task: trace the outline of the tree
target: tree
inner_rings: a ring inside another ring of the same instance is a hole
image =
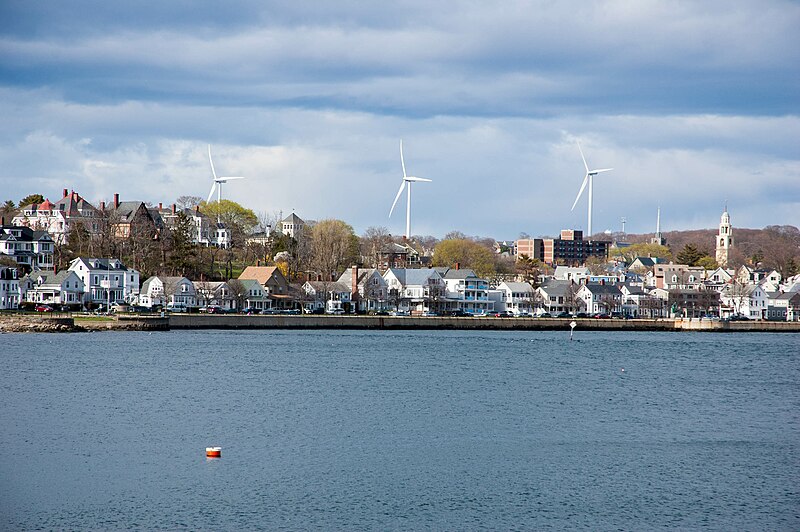
[[[366,259],[366,263],[372,267],[377,268],[378,253],[392,242],[391,235],[386,227],[368,227],[360,239],[360,253],[363,259]]]
[[[201,204],[203,201],[201,197],[193,196],[183,195],[176,198],[176,206],[181,209],[193,209],[197,206]]]
[[[201,201],[200,206],[200,210],[205,214],[215,220],[219,219],[230,230],[232,245],[239,248],[243,247],[245,238],[258,223],[258,218],[252,210],[248,209],[233,201],[224,199],[219,202],[206,203]]]
[[[194,221],[181,210],[177,215],[174,223],[169,233],[169,253],[168,264],[173,275],[190,275],[196,273],[197,260],[196,247],[193,241],[192,234],[194,227]]]
[[[6,219],[7,222],[10,222],[10,220],[16,212],[16,208],[15,203],[11,200],[7,200],[0,208],[0,216]]]
[[[358,256],[358,239],[351,226],[340,220],[328,219],[317,223],[311,230],[311,262],[314,269],[321,275],[323,282],[328,281],[342,270],[356,261]]]
[[[700,259],[707,255],[696,248],[695,244],[687,243],[681,251],[675,256],[679,264],[685,264],[691,266],[695,266]]]
[[[236,302],[236,309],[243,309],[248,292],[245,284],[240,279],[229,279],[227,282],[231,298]]]
[[[20,200],[18,204],[20,208],[32,204],[39,204],[44,202],[44,197],[40,194],[30,194]]]
[[[603,275],[607,273],[605,260],[595,256],[591,256],[586,258],[584,262],[584,266],[589,269],[589,270],[592,275]]]
[[[453,267],[457,264],[461,267],[473,269],[478,276],[485,277],[490,277],[496,272],[494,253],[489,249],[471,240],[458,238],[460,239],[449,239],[443,240],[437,244],[434,251],[433,266],[444,266]]]
[[[698,260],[695,265],[702,267],[707,270],[715,270],[719,265],[713,257],[706,255]]]
[[[651,257],[664,259],[668,260],[672,258],[672,254],[669,247],[656,244],[646,243],[638,243],[622,248],[614,248],[609,251],[610,258],[619,258],[628,263],[632,262],[637,257]]]
[[[539,280],[542,273],[542,264],[540,260],[531,258],[525,254],[522,254],[516,262],[516,271],[523,281],[529,283],[535,288],[539,285]]]

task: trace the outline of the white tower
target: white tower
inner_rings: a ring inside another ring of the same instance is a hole
[[[664,246],[666,245],[666,241],[663,236],[661,232],[660,225],[660,205],[657,212],[657,221],[656,232],[654,236],[651,240],[651,243],[654,244]]]
[[[733,242],[732,229],[730,221],[730,217],[726,205],[723,214],[722,212],[719,228],[719,232],[716,239],[716,261],[721,266],[726,267],[728,262],[730,249],[733,247]]]

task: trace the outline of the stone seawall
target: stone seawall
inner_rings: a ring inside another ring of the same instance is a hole
[[[128,316],[122,315],[103,318],[80,316],[74,317],[66,315],[18,314],[0,315],[0,332],[8,333],[15,332],[77,332],[115,330],[144,331],[169,330],[169,322],[168,318],[149,316]]]
[[[347,316],[217,315],[213,314],[205,315],[173,314],[169,317],[169,329],[389,329],[454,329],[477,330],[568,330],[572,319],[498,318],[403,317],[361,316]],[[575,319],[577,330],[671,331],[748,332],[800,332],[800,322],[726,322],[707,320],[683,320],[663,319],[619,320]]]

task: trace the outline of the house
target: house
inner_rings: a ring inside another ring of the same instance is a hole
[[[83,305],[84,297],[84,285],[82,280],[73,272],[69,270],[63,270],[57,273],[50,271],[39,271],[26,275],[20,282],[21,298],[28,302],[55,305],[62,305],[79,308]]]
[[[155,213],[150,211],[142,201],[128,201],[120,202],[118,193],[114,193],[113,202],[106,210],[105,202],[101,202],[101,210],[111,226],[111,233],[116,239],[139,238],[147,238],[154,239],[158,237],[160,230],[159,226],[163,223]]]
[[[663,264],[667,262],[666,260],[658,257],[635,257],[628,266],[628,269],[636,272],[645,273],[652,270],[656,264]]]
[[[658,318],[666,316],[666,302],[668,299],[668,292],[666,291],[663,299],[657,296],[647,292],[640,286],[635,284],[626,283],[618,285],[622,296],[622,312],[624,316],[632,318]]]
[[[47,231],[12,225],[1,225],[0,230],[0,255],[6,255],[12,259],[26,272],[41,270],[53,270],[54,241]]]
[[[163,222],[164,226],[170,229],[174,228],[181,214],[190,220],[192,228],[191,235],[193,243],[204,246],[213,246],[221,248],[228,248],[231,244],[231,235],[224,223],[214,220],[200,211],[199,206],[192,209],[181,209],[177,208],[176,204],[172,204],[170,208],[164,208],[162,203],[159,202],[157,212]]]
[[[323,309],[327,312],[331,312],[342,311],[346,313],[350,313],[352,309],[351,298],[351,287],[346,283],[335,281],[307,281],[301,286],[307,297],[304,304],[305,308],[312,311],[318,309]]]
[[[242,292],[234,295],[237,300],[238,308],[244,309],[248,309],[252,311],[257,311],[271,308],[271,302],[267,295],[267,291],[263,285],[257,280],[253,279],[245,279],[239,278],[242,288]]]
[[[14,309],[18,308],[20,301],[20,289],[17,268],[5,266],[0,266],[0,310]]]
[[[139,297],[139,303],[144,306],[149,307],[161,306],[170,307],[180,307],[189,308],[197,306],[197,293],[193,283],[185,277],[177,276],[152,276],[145,281],[142,285]]]
[[[381,310],[386,308],[388,287],[386,282],[377,269],[352,267],[346,269],[339,278],[337,282],[350,285],[351,296],[350,300],[357,303],[357,311],[370,311]]]
[[[223,281],[193,281],[197,299],[197,304],[202,307],[217,306],[226,310],[230,310],[238,308],[236,299],[227,283]]]
[[[139,285],[139,272],[126,266],[118,259],[78,257],[71,261],[68,270],[75,272],[84,284],[86,295],[84,302],[93,306],[117,303],[125,303],[129,304],[136,303],[140,292]]]
[[[550,279],[536,289],[539,300],[534,309],[534,313],[546,312],[555,315],[561,312],[574,312],[578,310],[582,303],[577,297],[577,293],[580,287],[580,285],[571,280],[555,279]]]
[[[80,224],[91,234],[98,234],[100,225],[100,213],[96,208],[74,191],[63,190],[63,198],[54,204],[47,200],[39,204],[31,204],[20,207],[20,211],[12,220],[13,225],[29,227],[35,230],[47,231],[58,245],[66,243],[69,232]]]
[[[296,305],[295,299],[290,292],[289,283],[279,268],[275,266],[247,266],[237,279],[242,280],[248,279],[257,281],[261,285],[268,300],[266,308],[293,309]]]
[[[417,268],[421,267],[423,261],[419,252],[411,246],[407,244],[403,245],[395,243],[389,243],[376,252],[375,263],[379,271],[383,275],[390,269],[402,269]]]
[[[389,305],[398,310],[411,312],[440,311],[446,303],[447,293],[447,287],[438,272],[434,269],[413,269],[391,268],[382,275],[387,284]]]
[[[581,301],[587,312],[592,314],[597,313],[603,313],[610,314],[614,312],[621,312],[622,294],[616,285],[606,284],[582,284],[576,294],[577,299]]]
[[[494,301],[489,298],[489,283],[487,279],[479,278],[472,269],[438,267],[433,269],[439,274],[445,285],[446,293],[442,294],[435,294],[435,289],[431,286],[427,289],[431,294],[431,298],[435,304],[427,310],[446,311],[459,310],[473,314],[486,313],[494,309]]]
[[[768,299],[766,291],[760,285],[751,283],[746,284],[736,280],[727,284],[719,295],[720,301],[720,317],[728,317],[733,315],[744,316],[753,319],[761,319],[766,317],[768,306]]]
[[[499,305],[495,304],[495,310],[502,310],[510,312],[516,315],[527,313],[532,314],[534,310],[533,305],[536,293],[533,287],[527,282],[501,282],[496,289],[500,292],[500,298]]]
[[[556,266],[553,279],[571,281],[575,283],[580,284],[591,275],[589,268],[585,267]]]

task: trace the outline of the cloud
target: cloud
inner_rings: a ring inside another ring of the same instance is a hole
[[[412,230],[441,236],[450,230],[511,239],[521,232],[553,235],[563,227],[586,227],[586,199],[569,211],[585,172],[574,142],[580,139],[591,165],[616,167],[596,180],[594,228],[617,228],[623,215],[629,231],[651,231],[660,204],[665,230],[716,226],[721,207],[727,198],[735,225],[800,224],[800,158],[796,141],[800,136],[800,50],[796,36],[800,7],[794,2],[557,2],[510,1],[499,5],[465,1],[439,5],[417,0],[388,5],[347,1],[294,3],[242,1],[221,6],[211,2],[115,3],[81,0],[69,4],[2,2],[0,18],[11,22],[0,29],[0,190],[12,200],[36,191],[54,197],[66,186],[98,201],[118,191],[124,198],[169,203],[182,194],[206,196],[211,185],[205,145],[212,144],[217,167],[226,174],[243,174],[248,180],[225,185],[224,195],[257,211],[297,211],[302,218],[342,218],[360,230],[380,224],[399,234],[405,225],[402,208],[388,220],[388,211],[400,182],[398,140],[404,138],[409,169],[434,181],[414,187]]]

